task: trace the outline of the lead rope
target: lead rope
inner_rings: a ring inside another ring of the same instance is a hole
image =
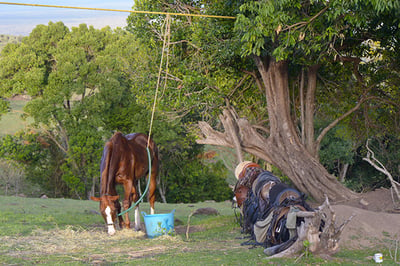
[[[169,45],[170,35],[170,16],[171,15],[167,14],[165,26],[163,45],[161,59],[158,76],[156,87],[156,90],[154,98],[152,112],[148,137],[146,151],[147,149],[148,161],[148,167],[149,171],[147,184],[145,190],[142,194],[138,201],[137,201],[133,204],[127,209],[118,214],[118,216],[120,216],[126,213],[139,204],[143,199],[145,195],[146,195],[149,188],[151,177],[151,173],[152,165],[150,152],[149,147],[150,138],[151,134],[154,117],[155,110],[157,99],[159,87],[161,76],[165,49],[166,47],[167,37],[168,35],[168,43]],[[166,77],[167,79],[168,71],[168,51],[167,53],[166,73]],[[165,90],[166,84],[166,80],[165,78],[164,86],[164,90]]]
[[[118,214],[118,216],[120,216],[126,213],[131,210],[131,209],[135,207],[142,201],[148,190],[150,182],[151,170],[151,159],[150,154],[148,146],[146,149],[147,149],[148,158],[149,166],[148,164],[149,170],[148,180],[145,191],[144,192],[141,196],[138,201],[137,201],[133,204],[127,209]]]

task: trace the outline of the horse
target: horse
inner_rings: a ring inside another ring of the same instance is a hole
[[[124,192],[123,208],[126,210],[131,206],[132,202],[137,202],[139,195],[137,191],[138,180],[149,173],[149,164],[147,151],[146,147],[148,146],[150,154],[151,166],[151,171],[148,197],[151,209],[150,210],[151,214],[154,214],[154,210],[156,183],[156,178],[158,174],[159,162],[158,149],[155,143],[150,139],[149,144],[147,135],[140,133],[136,133],[125,135],[117,131],[104,146],[100,167],[101,182],[100,183],[100,197],[91,197],[91,199],[100,203],[100,211],[107,226],[109,235],[114,235],[116,231],[114,225],[118,216],[120,228],[130,228],[129,214],[125,212],[125,223],[122,216],[117,214],[121,213],[121,205],[119,201],[119,196],[116,190],[116,185],[119,184],[123,186]],[[139,204],[135,208],[135,230],[140,230],[140,225]]]

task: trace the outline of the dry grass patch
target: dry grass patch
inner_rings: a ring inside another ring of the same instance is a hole
[[[76,260],[87,263],[102,262],[106,261],[110,258],[122,257],[132,259],[143,258],[167,252],[167,251],[180,245],[183,241],[179,236],[162,236],[155,239],[147,239],[145,233],[128,229],[124,230],[119,230],[115,235],[110,237],[102,230],[97,229],[89,230],[81,228],[71,227],[66,228],[48,231],[41,230],[37,230],[28,236],[5,236],[0,238],[2,245],[2,249],[8,250],[7,255],[18,258],[22,257],[34,259],[40,257],[45,257],[49,255],[60,257],[68,254]]]

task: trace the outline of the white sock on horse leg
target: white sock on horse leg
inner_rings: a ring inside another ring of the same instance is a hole
[[[136,206],[135,209],[135,228],[136,230],[140,230],[140,213],[139,206]]]
[[[155,212],[153,207],[151,207],[150,209],[150,213],[152,216]]]
[[[111,215],[111,210],[109,206],[107,206],[106,210],[105,208],[106,218],[108,233],[110,235],[114,235],[116,231],[115,230],[115,229]]]

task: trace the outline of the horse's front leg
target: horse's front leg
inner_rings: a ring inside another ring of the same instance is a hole
[[[116,200],[115,202],[115,206],[117,210],[117,214],[121,213],[121,205],[119,201],[120,200]],[[121,215],[118,215],[119,225],[120,228],[122,229],[124,225],[123,223],[124,221]]]
[[[126,181],[125,181],[123,185],[124,187],[124,195],[123,206],[124,210],[126,210],[130,208],[132,201],[131,194],[132,186],[132,182],[128,180]],[[127,212],[124,214],[125,218],[125,222],[123,226],[125,228],[130,228],[130,225],[129,212]]]

